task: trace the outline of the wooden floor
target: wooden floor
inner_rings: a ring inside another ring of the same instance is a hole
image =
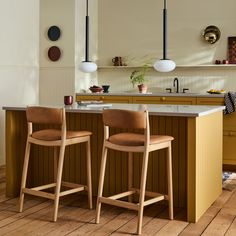
[[[18,198],[10,199],[5,197],[5,168],[0,166],[0,235],[51,235],[55,236],[62,235],[114,235],[131,235],[135,233],[136,229],[136,221],[137,219],[136,212],[109,206],[103,204],[100,224],[94,224],[95,210],[87,210],[87,200],[86,196],[78,195],[65,196],[60,202],[59,217],[56,223],[51,222],[53,210],[53,202],[39,198],[27,196],[26,198],[23,213],[17,213]],[[168,209],[164,206],[155,204],[145,209],[144,216],[142,235],[164,235],[162,236],[175,235],[187,236],[196,235],[217,235],[236,236],[236,192],[223,191],[222,195],[216,201],[201,218],[196,224],[189,224],[185,221],[187,212],[183,209],[175,209],[175,219],[171,221],[168,218]]]

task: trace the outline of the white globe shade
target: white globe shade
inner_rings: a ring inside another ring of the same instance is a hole
[[[163,59],[156,61],[154,64],[154,69],[160,72],[169,72],[174,70],[176,66],[175,62],[171,60],[167,59]]]
[[[92,62],[84,62],[86,61],[82,62],[81,63],[79,66],[79,68],[82,72],[89,73],[95,72],[97,70],[97,66],[96,63]]]

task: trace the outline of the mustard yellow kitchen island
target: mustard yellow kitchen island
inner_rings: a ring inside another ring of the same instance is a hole
[[[174,205],[177,207],[185,207],[187,210],[187,221],[192,222],[196,222],[221,193],[222,189],[222,114],[223,106],[172,105],[111,104],[113,109],[128,109],[133,110],[148,109],[150,116],[150,125],[152,134],[164,134],[173,136],[175,138],[172,149],[173,163],[173,173]],[[25,107],[4,107],[6,115],[6,195],[10,197],[18,196],[19,192],[27,130],[27,126],[25,112]],[[103,135],[102,117],[101,115],[103,107],[100,106],[90,107],[75,105],[66,107],[67,125],[68,129],[75,130],[89,130],[93,132],[91,139],[93,192],[95,195],[97,191]],[[28,185],[32,186],[44,184],[53,180],[53,148],[33,146],[31,153],[30,164],[30,169]],[[106,182],[104,188],[104,193],[108,195],[127,190],[127,153],[109,151],[108,156],[108,167],[109,178],[106,178]],[[67,148],[66,153],[63,179],[85,184],[86,180],[84,151],[85,149],[82,144],[72,146]],[[165,150],[157,152],[153,152],[150,157],[148,173],[147,190],[162,192],[167,192],[166,179]],[[134,155],[134,185],[137,187],[139,183],[141,160],[139,153]]]

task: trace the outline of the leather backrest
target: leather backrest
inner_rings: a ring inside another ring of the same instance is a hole
[[[105,126],[108,126],[113,128],[117,128],[128,129],[128,128],[135,129],[145,129],[147,125],[146,122],[146,117],[147,113],[144,111],[132,111],[128,110],[112,109],[106,109],[104,110],[103,111],[103,122]]]
[[[26,113],[27,121],[30,122],[40,124],[57,124],[61,125],[63,122],[63,109],[65,108],[54,108],[35,106],[29,106],[31,107],[27,107]]]

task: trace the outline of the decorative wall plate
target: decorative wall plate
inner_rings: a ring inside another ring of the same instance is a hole
[[[57,26],[51,26],[48,30],[48,34],[47,32],[48,37],[51,41],[55,41],[59,39],[61,34],[60,28]]]
[[[55,61],[59,60],[60,56],[61,56],[61,52],[59,48],[57,46],[53,46],[49,48],[48,53],[48,57],[51,61]]]
[[[236,36],[232,37],[228,37],[228,58],[229,64],[236,64]]]

